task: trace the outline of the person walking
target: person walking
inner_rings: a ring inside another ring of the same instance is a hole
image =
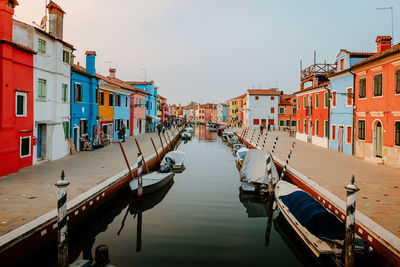
[[[160,123],[158,124],[157,125],[157,130],[159,136],[161,132],[161,127]]]
[[[260,124],[260,133],[262,136],[263,132],[263,124]]]
[[[126,128],[124,123],[123,122],[120,130],[119,133],[119,139],[120,139],[124,140],[121,142],[125,142],[125,140]]]

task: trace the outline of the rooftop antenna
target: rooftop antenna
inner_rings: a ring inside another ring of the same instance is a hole
[[[390,10],[391,12],[391,21],[392,33],[391,37],[392,35],[392,39],[391,44],[393,44],[393,37],[394,39],[393,32],[394,34],[393,25],[393,8],[394,10],[393,6],[389,7],[376,8],[376,10]]]
[[[140,68],[140,70],[144,70],[145,75],[145,79],[143,80],[147,81],[147,69],[145,66],[144,68]]]

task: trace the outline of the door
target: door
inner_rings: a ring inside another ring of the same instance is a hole
[[[137,119],[139,123],[139,134],[143,133],[142,132],[142,119]]]
[[[77,150],[78,152],[80,148],[79,143],[79,128],[75,127],[73,130],[73,140],[76,152]]]
[[[339,126],[338,131],[338,136],[337,134],[338,142],[338,150],[339,152],[343,152],[344,140],[344,128],[343,126]]]
[[[263,129],[266,129],[266,119],[262,119],[261,122],[262,126],[263,124]]]
[[[375,145],[376,157],[382,157],[382,126],[380,122],[378,122],[376,126],[375,137]]]
[[[42,126],[42,124],[38,124],[37,133],[37,159],[41,159],[42,157],[42,129],[43,131]]]

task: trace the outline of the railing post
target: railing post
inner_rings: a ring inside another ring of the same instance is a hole
[[[67,266],[68,262],[68,240],[67,217],[67,187],[70,183],[64,179],[65,175],[63,169],[60,178],[55,185],[57,186],[58,201],[57,205],[58,213],[57,219],[58,217],[58,266],[61,267]]]
[[[356,197],[355,193],[360,189],[354,184],[355,180],[354,175],[353,175],[351,180],[351,184],[350,184],[345,187],[347,191],[346,194],[346,223],[345,246],[345,267],[354,267],[354,239],[355,235],[354,230],[355,221],[356,201]]]
[[[154,142],[151,136],[151,140],[153,147],[155,150],[158,160],[161,162],[159,155]]]

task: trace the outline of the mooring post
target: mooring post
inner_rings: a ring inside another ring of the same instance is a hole
[[[278,136],[276,136],[273,146],[271,153],[273,155],[275,151],[277,142],[278,140]]]
[[[288,155],[286,161],[284,165],[281,173],[280,178],[282,180],[284,176],[284,174],[286,171],[288,164],[289,161],[292,153],[294,149],[295,143],[296,142],[293,142]]]
[[[138,148],[138,150],[142,157],[144,166],[145,166],[147,174],[148,172],[149,174],[149,171],[143,155],[140,147],[136,138],[135,137],[135,141]]]
[[[351,179],[351,183],[345,187],[347,191],[346,194],[346,223],[345,246],[345,267],[354,267],[354,248],[355,226],[354,228],[355,222],[356,200],[356,193],[360,189],[354,184],[355,180],[354,174]]]
[[[161,162],[159,155],[154,142],[151,136],[151,140],[153,147],[155,150],[158,160],[159,161]]]
[[[132,181],[134,178],[134,176],[129,163],[127,158],[123,147],[121,142],[119,142],[120,148],[121,150],[125,161],[128,169],[131,176]]]
[[[271,200],[273,196],[273,189],[272,172],[272,161],[271,157],[267,152],[267,161],[266,159],[267,170],[268,188],[269,196]]]
[[[172,142],[172,139],[170,137],[168,132],[166,132],[166,134],[171,145]]]
[[[159,137],[162,148],[162,152],[164,152],[164,149],[163,142],[160,134]]]
[[[262,148],[263,149],[264,149],[266,141],[266,139],[268,134],[267,130],[266,132],[263,143]]]
[[[141,152],[138,152],[138,159],[137,163],[138,169],[138,189],[137,194],[138,192],[138,197],[141,197],[143,194],[142,177],[142,168],[144,160],[142,155]]]
[[[58,202],[57,204],[58,214],[58,266],[61,267],[67,266],[68,262],[68,241],[67,218],[67,187],[70,183],[64,179],[65,175],[63,169],[60,178],[55,185],[57,186]]]

